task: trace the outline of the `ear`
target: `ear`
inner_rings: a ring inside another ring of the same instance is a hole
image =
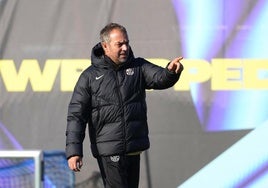
[[[104,50],[104,52],[107,48],[107,43],[105,42],[101,42],[102,47]]]
[[[108,44],[106,42],[102,42],[101,44],[104,52],[105,54],[109,53],[109,51]]]

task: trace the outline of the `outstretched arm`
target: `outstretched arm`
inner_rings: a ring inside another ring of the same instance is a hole
[[[183,71],[183,65],[179,62],[184,58],[180,57],[178,57],[169,62],[165,68],[154,64],[149,62],[142,58],[138,59],[142,64],[142,72],[144,77],[145,83],[145,88],[148,89],[166,89],[173,86],[179,79],[182,71]]]

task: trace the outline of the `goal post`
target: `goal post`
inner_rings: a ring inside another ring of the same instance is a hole
[[[43,188],[43,152],[40,150],[0,150],[0,162],[1,164],[1,160],[5,160],[22,159],[33,159],[34,163],[34,187],[39,188]],[[0,167],[0,172],[2,168],[2,164]]]

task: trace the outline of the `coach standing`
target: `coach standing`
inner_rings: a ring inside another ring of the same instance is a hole
[[[146,96],[146,89],[165,89],[173,86],[178,80],[183,69],[181,62],[182,57],[175,58],[164,68],[155,65],[142,58],[135,58],[129,45],[129,41],[126,29],[121,25],[114,23],[110,23],[103,28],[100,33],[101,42],[94,46],[92,50],[91,59],[92,65],[85,70],[81,75],[75,87],[69,106],[68,111],[66,135],[66,155],[70,169],[74,171],[79,171],[82,165],[83,149],[83,142],[85,135],[86,125],[88,124],[92,155],[97,159],[105,187],[110,188],[137,188],[139,184],[140,160],[140,153],[150,147],[148,135]]]

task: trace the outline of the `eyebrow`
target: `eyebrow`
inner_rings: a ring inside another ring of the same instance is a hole
[[[129,40],[125,40],[127,41],[117,41],[116,44],[122,44],[129,43]]]

